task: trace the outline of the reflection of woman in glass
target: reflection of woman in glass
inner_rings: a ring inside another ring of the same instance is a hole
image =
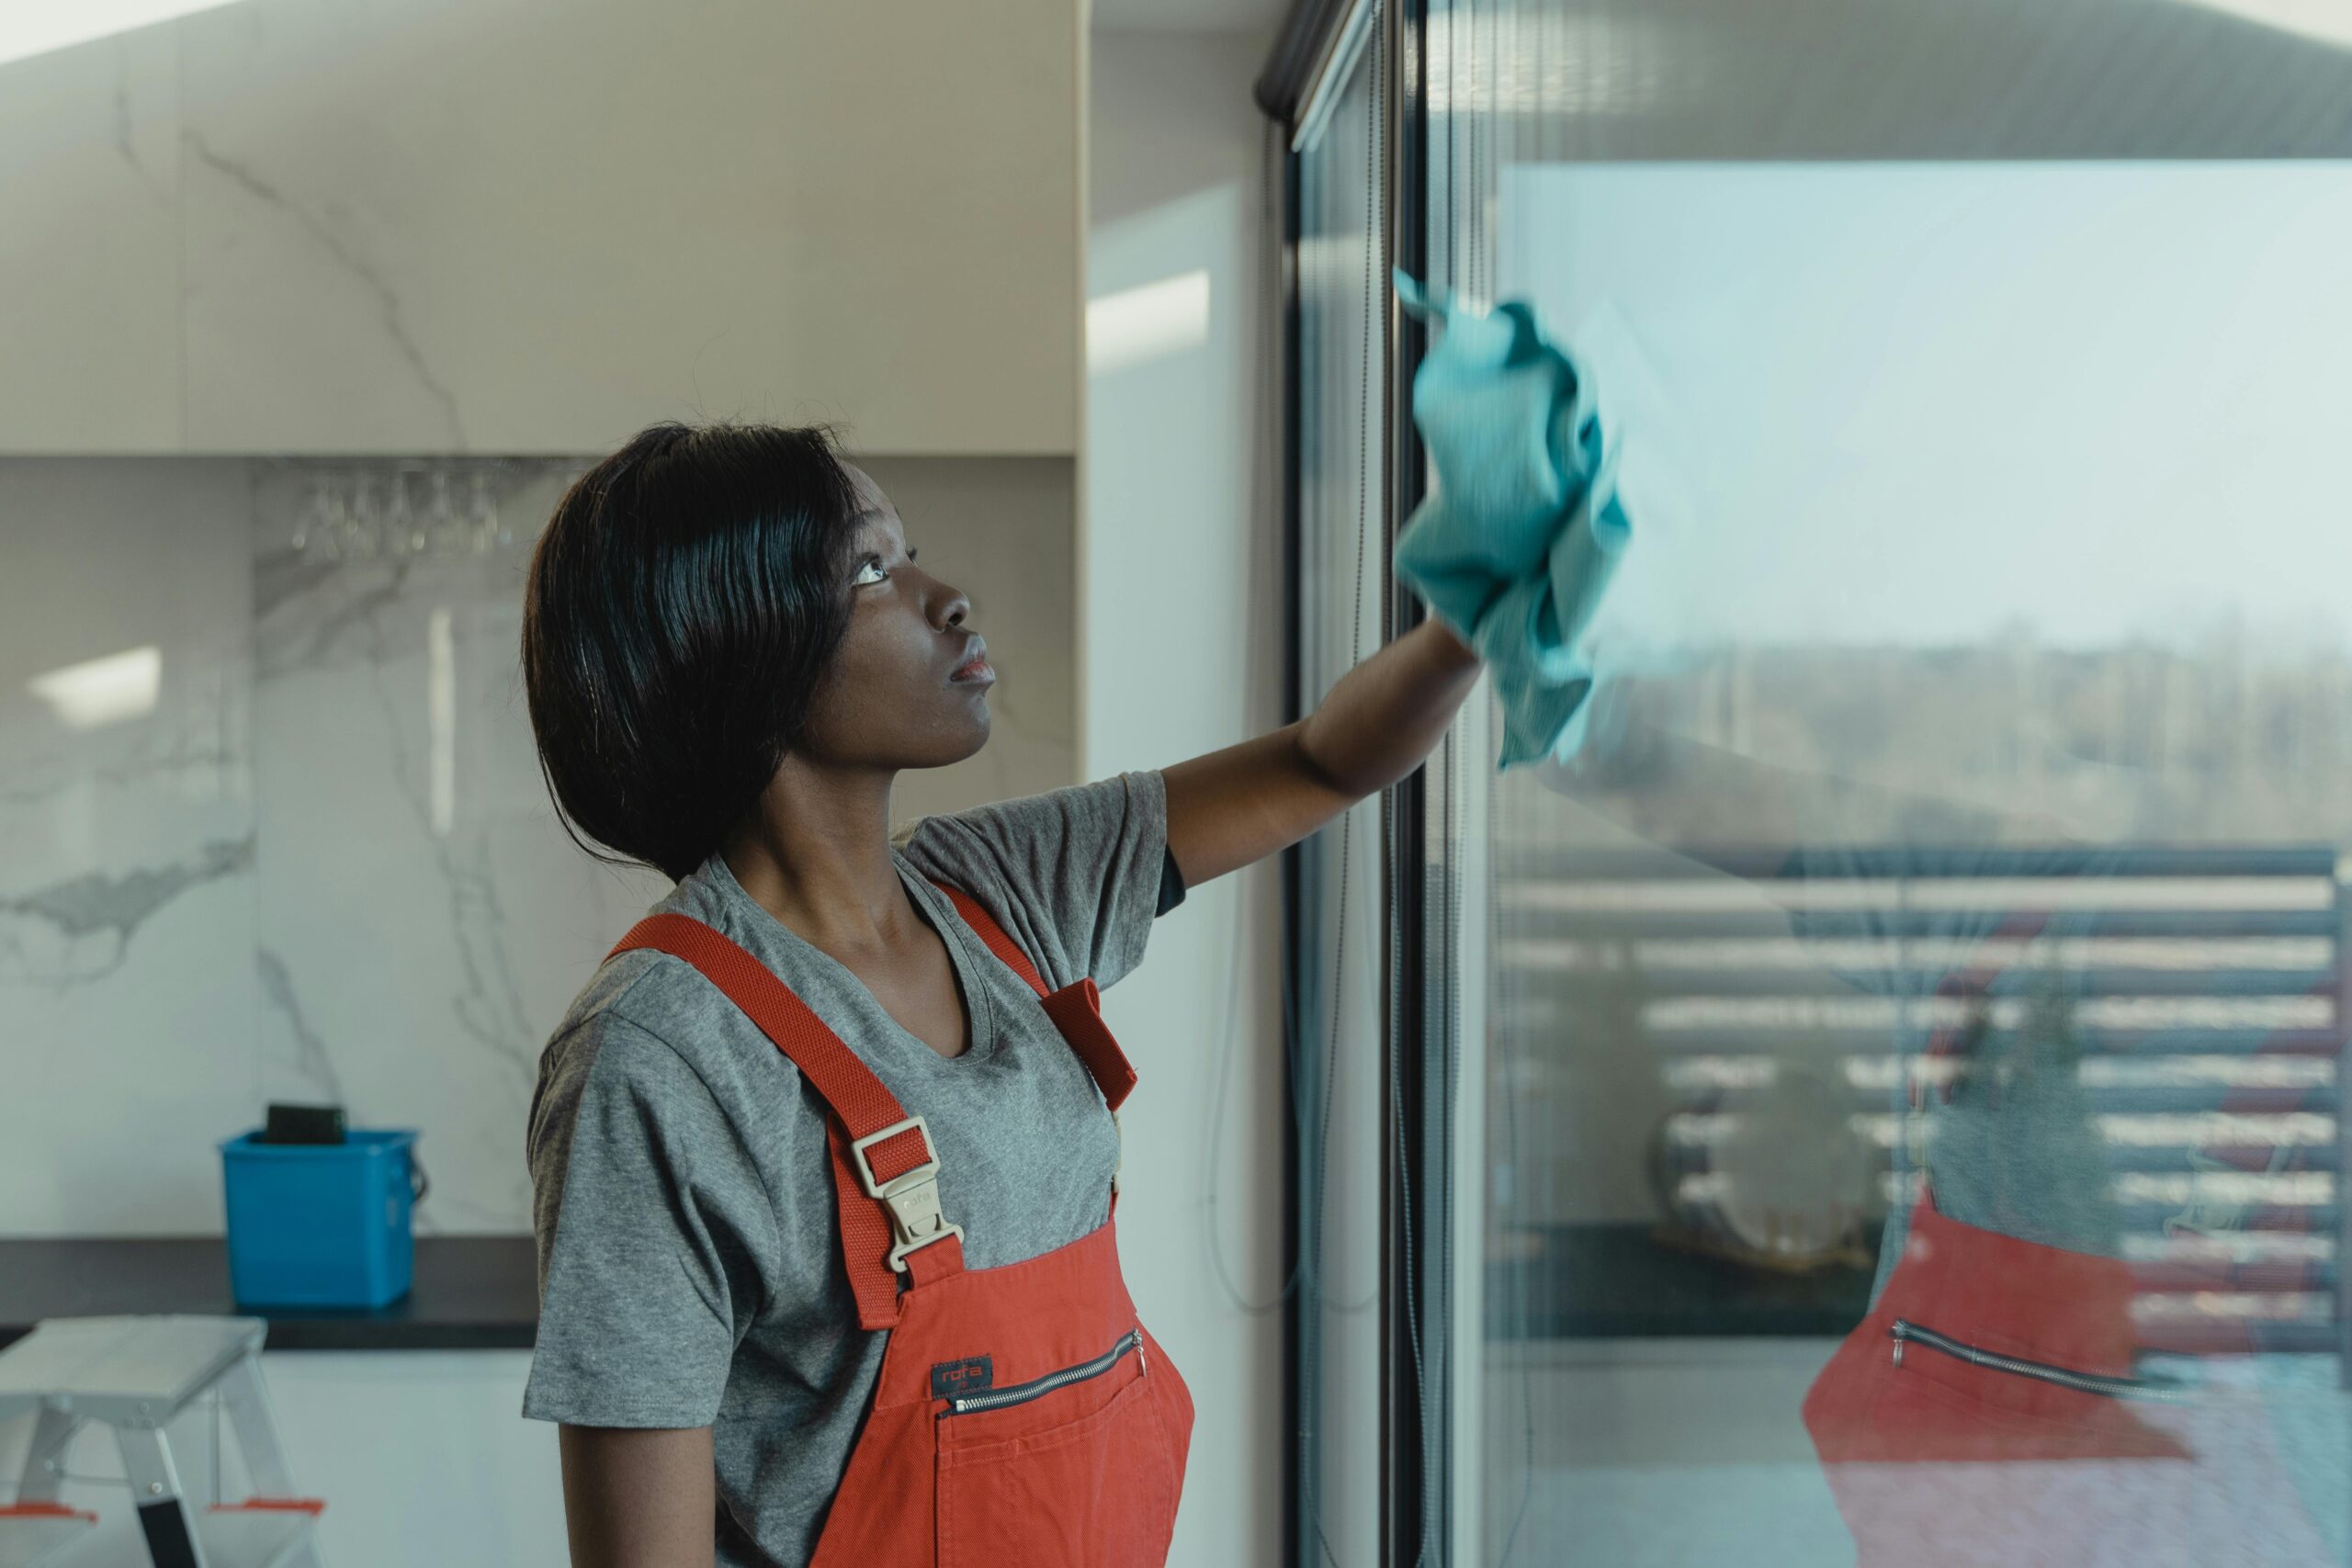
[[[2058,1235],[2070,1247],[2105,1257],[2122,1257],[2122,1219],[2109,1180],[2108,1165],[2079,1073],[2084,1046],[2064,972],[2054,969],[2029,976],[2023,1015],[2015,1028],[1995,1028],[1988,998],[1977,998],[1956,1038],[1948,1075],[1912,1078],[1912,1102],[1932,1124],[1920,1160],[1923,1175],[1943,1206],[1973,1214],[1983,1227],[2013,1236]]]
[[[1640,832],[1662,793],[1737,812],[1743,865],[1786,857],[1756,888],[1786,907],[1792,931],[1842,982],[1893,1002],[1897,1123],[1920,1139],[1920,1169],[1905,1171],[1911,1137],[1895,1139],[1899,1180],[1868,1316],[1839,1346],[1805,1399],[1804,1416],[1864,1564],[2305,1562],[2332,1561],[2299,1497],[2258,1402],[2141,1375],[2121,1215],[2080,1073],[2079,973],[2063,958],[2097,916],[2018,887],[2116,875],[2137,847],[2085,840],[2054,821],[1779,767],[1630,717],[1627,691],[1601,687],[1591,744],[1570,761],[1542,764],[1538,782]],[[1827,882],[1871,896],[1815,900],[1809,886]],[[1933,880],[1951,896],[1912,898],[1903,889]],[[1740,868],[1677,844],[1677,850],[1737,875]]]

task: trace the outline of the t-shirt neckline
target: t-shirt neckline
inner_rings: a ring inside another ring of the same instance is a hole
[[[809,962],[833,972],[895,1045],[949,1069],[992,1055],[997,1043],[992,1003],[979,976],[966,922],[941,891],[914,868],[896,844],[891,845],[892,861],[922,917],[939,933],[947,949],[961,996],[968,1035],[966,1051],[953,1057],[944,1055],[897,1020],[852,969],[784,923],[743,889],[721,852],[714,852],[708,860],[713,880],[721,885],[723,900],[745,911],[752,922]]]

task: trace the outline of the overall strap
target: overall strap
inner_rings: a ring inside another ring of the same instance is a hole
[[[977,900],[962,890],[932,879],[991,950],[1038,994],[1044,1010],[1089,1072],[1114,1114],[1134,1088],[1137,1077],[1124,1052],[1100,1018],[1099,989],[1090,976],[1058,990],[1048,992],[1035,965]]]
[[[650,947],[686,960],[741,1010],[797,1066],[834,1113],[828,1125],[846,1268],[865,1329],[890,1327],[899,1320],[898,1272],[908,1272],[918,1285],[962,1269],[961,1226],[946,1224],[940,1209],[936,1183],[939,1163],[923,1118],[909,1114],[884,1083],[764,964],[721,931],[690,916],[668,911],[641,919],[606,954]]]

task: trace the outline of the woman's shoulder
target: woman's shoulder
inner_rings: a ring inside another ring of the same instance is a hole
[[[586,1039],[598,1043],[617,1039],[628,1051],[659,1050],[680,1058],[708,1078],[733,1076],[729,1062],[752,1044],[763,1067],[777,1055],[738,1004],[690,961],[659,949],[635,949],[610,957],[583,989],[549,1041],[550,1054]]]
[[[618,1077],[638,1084],[699,1081],[711,1096],[724,1102],[747,1072],[746,1057],[761,1071],[793,1070],[788,1060],[778,1063],[738,1007],[690,961],[658,948],[639,947],[609,953],[583,984],[549,1035],[539,1059],[539,1094],[568,1081],[575,1089],[593,1072],[608,1082]],[[697,908],[690,891],[683,888],[647,911],[687,913],[719,927],[715,910]]]
[[[600,1144],[649,1140],[668,1148],[709,1145],[701,1159],[721,1159],[720,1145],[774,1151],[792,1146],[801,1095],[775,1092],[779,1073],[788,1080],[798,1070],[685,961],[655,950],[631,950],[610,957],[584,989],[541,1054],[528,1118],[530,1161],[542,1182],[569,1165],[582,1135]]]
[[[681,1035],[668,1022],[685,964],[656,950],[639,949],[615,954],[603,963],[573,999],[539,1054],[537,1099],[576,1097],[591,1074],[648,1080],[666,1077],[689,1062],[678,1043]]]

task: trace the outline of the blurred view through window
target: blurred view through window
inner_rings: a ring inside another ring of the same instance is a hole
[[[2340,164],[1536,165],[1504,172],[1496,297],[1528,297],[1625,392],[1629,452],[1663,480],[1605,615],[1606,724],[1576,761],[1492,781],[1493,918],[1480,1190],[1458,1221],[1484,1250],[1481,1560],[1616,1562],[1852,1562],[1855,1550],[1798,1413],[1831,1351],[1893,1274],[1924,1179],[1962,1232],[2121,1262],[2113,1332],[2144,1374],[2246,1384],[2256,1420],[2191,1433],[2243,1506],[2279,1523],[2269,1536],[2151,1471],[2141,1503],[2182,1506],[2262,1562],[2345,1561],[2340,1066],[2346,965],[2340,854],[2352,844],[2351,517],[2341,471],[2352,341],[2352,171]]]

